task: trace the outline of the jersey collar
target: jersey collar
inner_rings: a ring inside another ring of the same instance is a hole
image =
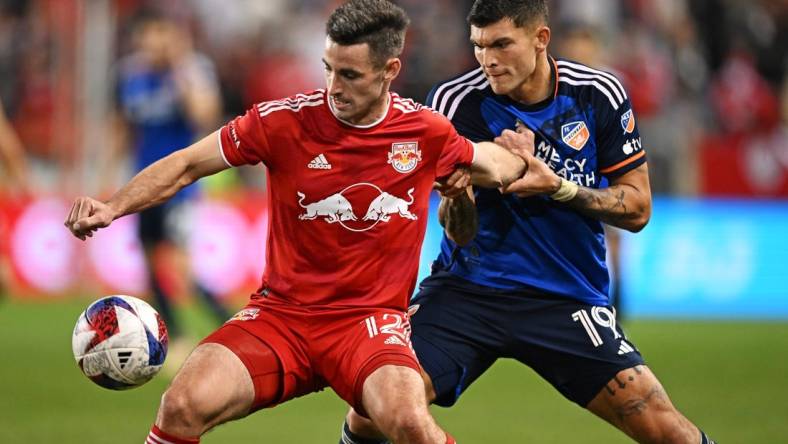
[[[386,111],[380,118],[373,122],[369,124],[363,125],[359,125],[351,123],[338,117],[334,109],[333,104],[330,97],[326,90],[326,98],[325,100],[328,105],[329,110],[333,117],[340,122],[345,125],[349,126],[353,128],[362,129],[367,129],[372,128],[378,125],[384,121],[389,115],[391,111],[393,102],[393,98],[391,92],[387,92],[387,98],[388,102],[386,106]]]

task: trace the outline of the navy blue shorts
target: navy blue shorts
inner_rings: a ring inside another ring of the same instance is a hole
[[[506,292],[480,286],[444,273],[426,279],[411,303],[412,342],[421,365],[430,376],[437,395],[435,404],[446,407],[454,404],[462,393],[499,358],[513,358],[530,367],[545,379],[567,398],[584,408],[619,371],[645,363],[638,351],[615,322],[615,310],[611,307],[592,306],[575,300],[559,298],[528,292]]]

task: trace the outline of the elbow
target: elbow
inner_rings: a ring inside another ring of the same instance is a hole
[[[643,230],[647,224],[648,219],[642,220],[643,219],[638,219],[630,222],[623,227],[621,227],[633,233],[637,233]]]
[[[648,223],[650,219],[651,215],[651,210],[650,206],[649,206],[636,214],[633,218],[629,220],[627,224],[623,228],[633,233],[637,233],[643,230]]]

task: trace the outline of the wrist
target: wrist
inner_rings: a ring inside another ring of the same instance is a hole
[[[558,192],[562,186],[563,180],[560,176],[555,175],[554,180],[550,187],[545,194],[549,196],[551,196]]]
[[[111,222],[123,216],[124,215],[123,210],[119,207],[117,202],[113,202],[111,199],[104,202],[108,209],[111,216]]]
[[[561,202],[566,202],[572,200],[576,195],[580,187],[575,183],[565,179],[561,178],[560,183],[558,190],[551,194],[550,193],[550,198],[556,201]]]

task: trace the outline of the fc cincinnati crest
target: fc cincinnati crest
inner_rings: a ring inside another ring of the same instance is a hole
[[[625,134],[629,134],[633,132],[635,128],[635,121],[632,110],[630,109],[621,116],[621,125],[625,132]]]
[[[392,144],[391,151],[388,155],[388,163],[392,165],[395,170],[401,173],[407,173],[415,169],[418,163],[422,158],[421,152],[418,148],[418,142],[401,142]]]
[[[561,129],[562,140],[568,145],[578,151],[584,147],[590,137],[590,133],[584,121],[576,121],[574,122],[568,123],[562,126]]]

